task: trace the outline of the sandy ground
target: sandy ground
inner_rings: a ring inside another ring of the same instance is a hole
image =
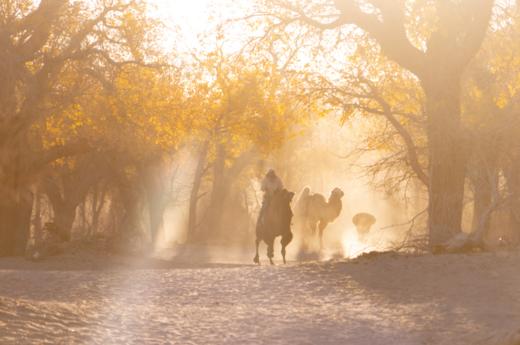
[[[494,254],[452,255],[408,257],[389,254],[349,261],[317,262],[259,267],[247,264],[218,263],[214,264],[131,260],[121,258],[59,257],[40,263],[32,263],[19,259],[0,259],[0,344],[328,344],[377,344],[520,345],[520,253],[499,253]]]

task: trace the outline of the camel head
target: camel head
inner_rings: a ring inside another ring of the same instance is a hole
[[[282,196],[284,202],[288,204],[290,204],[295,194],[294,192],[291,192],[285,189],[284,188],[281,192],[283,193]]]
[[[295,194],[293,192],[289,192],[287,189],[284,189],[276,191],[273,197],[272,202],[275,206],[268,209],[277,210],[281,210],[281,209],[285,210],[286,208],[290,208],[290,204]]]
[[[278,192],[279,200],[279,204],[277,205],[281,208],[279,210],[281,211],[284,219],[284,223],[285,221],[289,230],[290,227],[290,223],[293,216],[293,214],[291,210],[290,204],[295,194],[294,192],[291,192],[286,189],[282,190]]]
[[[339,188],[337,187],[333,189],[331,193],[330,199],[337,199],[342,200],[340,199],[344,196],[344,192]]]

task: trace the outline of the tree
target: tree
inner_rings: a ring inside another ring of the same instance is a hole
[[[514,214],[518,208],[517,158],[518,154],[518,108],[520,99],[518,73],[520,66],[516,60],[518,49],[517,43],[519,32],[518,11],[511,5],[503,5],[496,8],[492,24],[495,29],[486,39],[481,50],[469,66],[463,86],[463,104],[464,122],[470,134],[471,146],[470,163],[468,167],[468,176],[472,187],[474,204],[473,210],[472,241],[480,245],[489,231],[494,212],[502,208],[509,209],[511,213],[510,228],[517,229],[517,222]]]
[[[145,8],[142,2],[137,0],[98,1],[94,4],[61,0],[43,0],[36,4],[28,0],[5,0],[0,5],[0,37],[1,45],[0,58],[3,62],[0,68],[1,81],[0,96],[0,197],[0,256],[23,253],[28,236],[32,201],[31,184],[44,167],[59,158],[91,150],[82,140],[65,145],[45,146],[34,127],[62,109],[71,107],[78,95],[82,94],[83,88],[94,80],[103,84],[109,84],[112,71],[129,64],[143,64],[145,56],[139,54],[139,34],[153,36],[152,32],[145,29],[149,23],[145,17]]]
[[[382,53],[418,78],[426,98],[427,130],[429,153],[429,220],[430,246],[436,246],[442,244],[461,229],[467,148],[468,144],[461,126],[461,110],[460,87],[462,75],[466,66],[478,51],[487,30],[493,6],[493,0],[461,1],[423,1],[418,3],[421,8],[433,7],[435,19],[430,31],[418,42],[414,42],[408,33],[408,24],[417,24],[417,17],[424,20],[420,15],[413,17],[408,2],[400,1],[368,0],[360,2],[351,0],[292,2],[272,0],[266,3],[281,10],[275,16],[281,19],[277,22],[277,26],[286,27],[298,22],[322,30],[340,30],[343,26],[354,25],[368,33],[379,45]],[[323,17],[334,18],[324,22]]]
[[[238,199],[235,192],[239,186],[249,183],[250,174],[244,177],[245,172],[250,171],[255,159],[265,156],[282,146],[299,122],[304,121],[307,111],[294,92],[298,76],[288,73],[284,69],[288,64],[285,59],[276,60],[272,58],[275,52],[264,46],[256,47],[254,51],[247,49],[235,54],[225,54],[221,41],[217,41],[217,47],[212,51],[198,57],[199,65],[194,69],[199,72],[193,76],[199,81],[194,83],[198,87],[194,93],[196,100],[202,93],[205,99],[197,101],[201,107],[199,116],[194,122],[192,127],[198,138],[198,159],[190,201],[189,229],[188,238],[207,239],[218,237],[222,228],[222,218],[232,209],[247,212],[245,205],[237,205]],[[194,234],[197,228],[197,204],[201,196],[199,190],[203,188],[204,177],[210,175],[206,180],[209,185],[208,197],[205,201],[207,205],[200,229]]]

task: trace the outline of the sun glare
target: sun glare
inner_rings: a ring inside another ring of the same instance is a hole
[[[215,29],[216,24],[232,17],[234,12],[230,11],[231,0],[193,0],[189,1],[179,0],[149,0],[150,7],[153,14],[164,22],[167,28],[167,32],[165,36],[164,48],[171,48],[174,43],[176,50],[186,50],[191,51],[195,49],[200,49],[200,43],[199,36],[205,34],[211,34]],[[173,36],[177,36],[176,42],[171,41]],[[169,35],[168,32],[175,32],[177,35]]]

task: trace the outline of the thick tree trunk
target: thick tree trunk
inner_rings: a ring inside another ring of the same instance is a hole
[[[148,196],[148,209],[150,225],[150,233],[152,245],[155,245],[156,241],[157,241],[160,230],[163,225],[163,219],[165,208],[165,203],[161,200],[162,196],[152,191],[149,191]]]
[[[142,232],[139,220],[141,206],[140,208],[141,195],[130,181],[125,181],[120,187],[119,194],[120,192],[120,201],[122,208],[122,216],[116,230],[119,234],[127,236],[136,235]]]
[[[99,184],[94,187],[93,191],[91,207],[91,223],[89,231],[89,236],[94,235],[98,231],[100,216],[106,201],[106,190],[105,186],[99,185]]]
[[[30,234],[33,199],[33,195],[28,185],[30,184],[28,176],[27,144],[23,138],[18,137],[10,140],[8,145],[0,145],[0,256],[23,256],[25,251]],[[1,141],[6,138],[0,138]]]
[[[498,193],[498,171],[497,146],[491,142],[486,134],[481,134],[477,137],[481,138],[485,137],[489,139],[482,143],[478,142],[473,144],[475,153],[473,156],[471,167],[468,172],[473,186],[473,197],[474,201],[473,208],[472,231],[473,240],[478,243],[482,243],[490,228],[491,216],[496,206],[498,195],[493,195]]]
[[[76,209],[79,204],[71,203],[61,203],[53,203],[54,217],[54,222],[60,232],[62,236],[62,240],[67,241],[71,239],[72,233],[72,227],[74,223],[76,214]]]
[[[66,241],[70,240],[71,236],[72,226],[75,219],[76,209],[83,199],[79,195],[72,198],[65,197],[60,193],[58,185],[52,181],[48,181],[46,185],[46,194],[48,197],[51,204],[54,215],[53,220],[63,240]]]
[[[512,156],[508,167],[505,174],[507,183],[507,188],[511,198],[509,210],[509,221],[512,228],[516,233],[516,237],[512,240],[517,243],[520,236],[520,153],[515,152]]]
[[[466,157],[466,143],[460,122],[460,91],[459,78],[444,75],[425,86],[427,101],[429,153],[429,174],[430,178],[429,193],[429,234],[431,247],[441,245],[461,231],[465,177]]]
[[[76,210],[77,206],[81,203],[80,199],[72,198],[68,199],[63,197],[58,189],[58,185],[49,181],[46,185],[46,193],[52,206],[53,214],[54,214],[53,221],[57,228],[63,241],[70,241],[72,228],[75,218]]]
[[[69,240],[71,237],[72,226],[74,222],[76,213],[76,208],[80,205],[85,202],[90,189],[99,180],[99,171],[96,170],[95,164],[90,161],[86,160],[77,162],[78,165],[74,171],[66,171],[57,176],[51,176],[46,179],[44,183],[45,192],[49,199],[52,205],[54,213],[54,222],[62,234],[63,240]]]
[[[204,220],[204,226],[201,232],[197,236],[197,240],[204,240],[217,238],[221,233],[222,230],[227,230],[222,227],[222,220],[224,212],[229,205],[229,198],[233,187],[237,179],[243,170],[251,163],[253,155],[253,150],[244,152],[240,156],[236,158],[231,166],[226,166],[227,153],[224,146],[218,146],[217,151],[216,158],[213,164],[213,177],[211,194],[206,216]]]
[[[230,186],[228,179],[226,177],[225,161],[226,157],[225,151],[223,147],[217,147],[217,156],[213,166],[213,181],[205,227],[205,233],[199,234],[206,238],[213,237],[219,233],[220,229],[224,206]],[[200,237],[199,240],[203,240]]]
[[[15,196],[10,193],[6,195],[2,195],[0,202],[0,256],[20,256],[24,255],[27,243],[30,233],[32,206],[33,201],[31,192],[27,190]]]
[[[151,245],[153,249],[158,237],[164,222],[163,218],[167,200],[164,182],[165,178],[163,175],[163,163],[161,159],[153,159],[144,163],[140,168],[140,173],[144,183],[144,190],[146,198],[146,204],[149,221]]]
[[[199,158],[197,164],[195,172],[193,184],[191,190],[190,196],[189,211],[188,219],[187,240],[188,242],[192,242],[196,239],[197,223],[197,207],[199,199],[199,193],[202,182],[204,176],[204,172],[207,159],[207,155],[209,146],[209,142],[206,141],[203,145],[199,154]]]
[[[482,232],[482,237],[488,232],[490,224],[490,217],[487,215],[491,206],[492,200],[492,187],[489,181],[482,179],[474,182],[474,202],[473,209],[472,228],[472,232],[476,232],[478,231]]]

